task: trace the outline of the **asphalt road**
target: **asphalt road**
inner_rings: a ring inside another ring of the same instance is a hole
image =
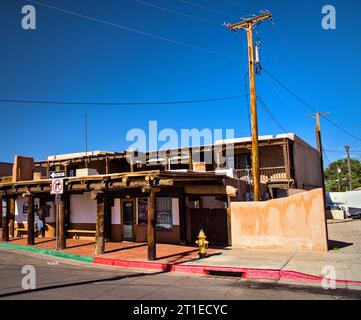
[[[75,263],[56,258],[20,252],[12,252],[5,250],[0,250],[0,299],[53,300],[63,299],[70,300],[116,299],[139,300],[165,300],[169,299],[184,300],[203,300],[222,299],[232,300],[247,299],[256,300],[311,299],[315,300],[356,299],[361,299],[361,291],[344,291],[340,290],[324,291],[320,288],[291,286],[272,283],[252,283],[233,277],[224,277],[189,275],[185,275],[170,273],[147,273],[137,270],[119,269],[111,267],[100,267],[88,264]],[[21,272],[24,265],[30,265],[35,267],[36,275],[36,290],[24,290],[21,283],[24,276]]]

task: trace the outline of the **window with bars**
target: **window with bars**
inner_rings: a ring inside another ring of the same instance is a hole
[[[173,224],[172,221],[172,198],[170,197],[158,197],[156,200],[156,230],[161,231],[172,231]]]

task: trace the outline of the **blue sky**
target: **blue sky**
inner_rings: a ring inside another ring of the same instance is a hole
[[[245,73],[247,69],[246,36],[244,32],[234,33],[221,26],[225,22],[235,22],[241,17],[267,9],[273,12],[275,26],[267,21],[258,27],[255,38],[261,41],[262,65],[280,80],[319,111],[332,112],[328,117],[356,135],[361,137],[360,79],[361,69],[360,18],[361,1],[355,0],[326,2],[317,0],[299,2],[282,0],[265,1],[213,0],[141,0],[148,3],[179,12],[175,14],[131,0],[39,0],[39,2],[169,39],[176,42],[167,41],[61,12],[22,0],[2,0],[0,6],[0,35],[2,44],[0,52],[0,99],[101,102],[138,101],[158,101],[204,99],[245,94]],[[15,154],[33,156],[38,160],[45,159],[47,155],[84,151],[84,113],[88,113],[89,129],[89,149],[119,151],[127,148],[126,134],[132,127],[147,130],[149,121],[157,120],[159,129],[172,128],[178,131],[183,128],[236,129],[236,136],[249,136],[249,126],[246,100],[242,98],[237,100],[199,104],[160,106],[73,106],[1,103],[1,136],[0,161],[12,161]],[[310,111],[275,84],[263,72],[257,79],[257,90],[276,118],[288,132],[294,132],[315,147],[314,120],[306,116]],[[333,151],[326,154],[331,161],[343,156],[342,146],[350,144],[352,156],[361,157],[361,142],[344,133],[324,120],[322,124],[324,149]],[[337,11],[337,29],[325,31],[321,26],[321,8],[328,3],[334,5]],[[23,30],[21,26],[21,7],[27,4],[33,4],[37,13],[37,30]],[[283,133],[259,105],[259,130],[261,135]],[[207,21],[201,21],[178,14],[190,15]],[[188,47],[174,42],[187,43]]]

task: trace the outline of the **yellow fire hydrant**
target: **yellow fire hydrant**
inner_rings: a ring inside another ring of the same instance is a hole
[[[198,254],[200,259],[204,258],[207,255],[206,250],[208,247],[209,242],[206,240],[206,236],[203,230],[201,229],[197,238],[198,238],[198,240],[194,242],[199,246],[199,252]]]

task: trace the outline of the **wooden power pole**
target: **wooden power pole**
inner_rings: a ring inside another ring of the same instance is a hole
[[[240,29],[247,31],[248,47],[249,72],[250,94],[250,103],[252,135],[252,167],[254,190],[254,201],[261,201],[260,192],[260,182],[259,159],[258,136],[258,127],[257,112],[256,97],[255,72],[255,60],[253,38],[253,30],[261,23],[265,20],[271,20],[273,15],[269,12],[265,12],[260,15],[244,19],[238,23],[225,25],[231,30],[236,31]]]
[[[325,194],[326,190],[325,186],[324,175],[323,154],[323,151],[321,135],[321,123],[320,119],[321,117],[329,114],[328,112],[321,113],[317,112],[316,114],[308,115],[311,117],[316,118],[316,133],[317,149],[319,153],[320,161],[322,176],[322,186],[324,194]]]
[[[348,172],[349,178],[349,186],[351,192],[352,190],[352,170],[351,166],[350,151],[350,146],[346,145],[348,146],[345,146],[346,151],[347,155]]]

